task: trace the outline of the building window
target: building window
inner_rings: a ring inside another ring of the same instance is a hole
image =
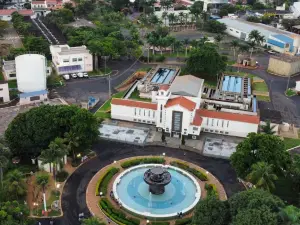
[[[141,109],[139,109],[139,115],[141,115]]]
[[[0,88],[0,91],[3,91],[3,88]]]
[[[212,126],[214,126],[214,119],[212,119],[211,127]]]
[[[73,58],[72,61],[73,62],[77,62],[77,58]]]
[[[207,118],[207,127],[209,123],[209,118]]]
[[[210,132],[214,132],[214,130],[210,130]]]
[[[228,134],[228,132],[225,132],[225,134]]]
[[[225,132],[221,131],[219,132],[222,134]]]
[[[193,131],[198,131],[198,127],[193,127]]]
[[[139,120],[138,118],[138,122],[141,122],[140,118]]]
[[[148,112],[148,117],[150,117],[150,109]]]
[[[141,121],[145,123],[146,121],[145,120]]]
[[[219,119],[218,121],[217,119],[217,127],[218,125]]]
[[[161,110],[162,110],[163,106],[161,104],[160,109]]]
[[[145,117],[145,112],[146,110],[144,108],[144,115]]]
[[[63,59],[63,61],[64,63],[69,62],[69,59]]]
[[[229,121],[227,121],[227,127],[229,127]]]
[[[217,130],[215,130],[215,133],[219,133],[219,131]]]
[[[156,124],[155,123],[153,120],[152,124]]]
[[[224,127],[224,120],[222,120],[222,127]]]
[[[136,117],[136,108],[134,108],[134,114]]]
[[[133,119],[133,121],[138,121],[135,119]]]
[[[162,123],[162,111],[160,111],[160,123]]]
[[[155,111],[153,111],[153,118],[155,118]]]
[[[230,29],[230,31],[233,31],[233,29]]]
[[[82,58],[78,58],[78,61],[82,61]]]
[[[30,101],[40,100],[40,96],[32,96],[34,97],[30,97]]]
[[[208,132],[208,129],[204,129],[204,131]]]
[[[187,131],[187,129],[184,129],[184,131]]]
[[[16,77],[16,74],[10,74],[9,77],[12,78]]]
[[[237,30],[236,33],[239,33]]]
[[[169,131],[169,128],[166,128],[166,131]]]

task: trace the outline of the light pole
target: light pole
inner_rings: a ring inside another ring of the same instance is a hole
[[[110,99],[111,95],[111,78],[109,73],[108,81],[109,89],[109,93],[108,94]],[[109,56],[104,56],[105,64],[104,72],[106,76],[106,61]]]
[[[290,79],[291,76],[289,76],[288,79],[286,90],[286,93],[288,91]]]

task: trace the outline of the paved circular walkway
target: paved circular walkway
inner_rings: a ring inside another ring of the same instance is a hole
[[[86,204],[86,191],[88,184],[94,175],[102,168],[116,160],[130,157],[146,155],[162,155],[163,151],[168,156],[184,160],[195,164],[207,170],[215,176],[222,184],[228,197],[232,196],[235,193],[243,190],[242,184],[238,183],[236,175],[228,160],[209,158],[193,152],[186,152],[186,155],[183,154],[183,150],[164,147],[147,146],[147,147],[128,145],[128,144],[105,141],[102,140],[94,146],[93,150],[97,153],[97,157],[94,158],[85,163],[81,166],[73,173],[65,184],[62,196],[62,208],[64,215],[61,219],[57,219],[55,225],[79,225],[78,216],[79,213],[84,213],[85,215],[89,215],[89,211]],[[42,225],[50,224],[45,222]]]

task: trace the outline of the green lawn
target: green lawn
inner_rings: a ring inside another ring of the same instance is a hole
[[[233,65],[237,62],[233,60],[230,60],[226,62],[228,66],[229,65]]]
[[[17,80],[9,80],[8,83],[9,88],[17,88]]]
[[[266,83],[264,82],[255,82],[257,83],[253,83],[253,90],[258,91],[264,92],[268,92],[268,87]]]
[[[290,89],[289,89],[285,92],[286,96],[290,97],[296,95],[296,92],[294,90]]]
[[[286,138],[284,138],[285,149],[289,149],[300,145],[300,139]]]
[[[139,92],[136,88],[135,91],[130,95],[129,99],[137,100],[140,101],[151,102],[151,99],[143,98],[142,99],[139,95]]]
[[[258,101],[263,101],[270,102],[271,101],[269,96],[259,96],[257,95],[256,97]]]
[[[242,77],[246,77],[253,78],[258,76],[249,73],[243,72],[237,72],[225,71],[224,73],[229,75],[233,75]]]

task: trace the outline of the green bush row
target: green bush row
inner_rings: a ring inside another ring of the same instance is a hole
[[[118,224],[123,225],[138,225],[140,224],[140,220],[135,218],[126,217],[126,216],[121,210],[115,209],[111,203],[105,198],[101,198],[100,202],[99,200],[99,205],[105,214],[107,216],[111,219]]]
[[[149,55],[149,62],[161,62],[165,61],[166,57],[163,55],[154,55],[156,56],[151,55],[150,57]],[[147,56],[143,56],[139,58],[141,59],[139,60],[146,62],[148,61],[148,57]]]
[[[187,171],[191,173],[201,180],[202,181],[207,181],[208,179],[206,175],[207,174],[205,174],[198,170],[194,168],[189,167],[187,164],[177,161],[172,161],[170,164],[173,166],[175,166]]]
[[[56,175],[56,181],[60,182],[64,182],[69,175],[69,173],[67,171],[63,170],[59,171],[58,171]]]
[[[177,219],[175,223],[175,225],[190,225],[192,222],[192,218],[185,218],[183,219]]]
[[[108,169],[106,173],[99,179],[96,185],[96,193],[94,194],[99,195],[101,191],[104,194],[102,195],[106,195],[107,191],[107,187],[110,181],[114,175],[118,173],[120,169],[118,168],[113,167],[109,169]]]
[[[151,163],[156,164],[161,164],[165,163],[165,159],[163,158],[157,157],[153,157],[151,158],[139,158],[131,160],[126,161],[121,164],[121,167],[124,168],[128,168],[136,165],[143,164]]]
[[[168,225],[171,223],[167,222],[151,222],[150,225]]]
[[[218,194],[217,189],[215,184],[207,184],[206,182],[205,187],[206,191],[207,189],[207,196],[214,196],[218,197]]]

